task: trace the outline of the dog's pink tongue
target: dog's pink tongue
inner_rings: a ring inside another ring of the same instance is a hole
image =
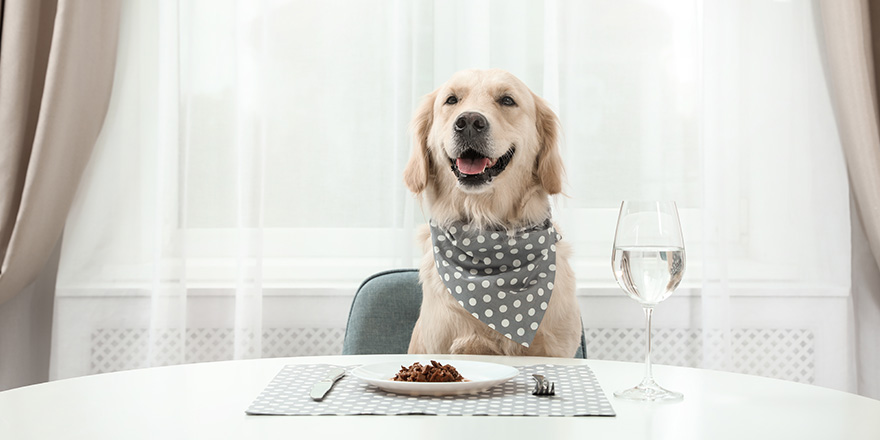
[[[480,174],[484,171],[491,161],[489,158],[469,159],[459,157],[456,161],[456,164],[458,168],[462,173],[470,175]]]

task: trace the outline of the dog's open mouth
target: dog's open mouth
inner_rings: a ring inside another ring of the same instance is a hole
[[[489,182],[503,171],[509,163],[515,152],[515,147],[511,145],[511,148],[501,156],[495,159],[487,157],[472,149],[467,149],[458,158],[450,158],[451,168],[461,184],[468,186],[475,186],[484,184]]]

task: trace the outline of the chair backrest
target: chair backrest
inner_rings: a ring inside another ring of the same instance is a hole
[[[343,354],[394,354],[407,352],[413,327],[418,319],[422,296],[422,291],[418,279],[418,271],[414,269],[398,269],[378,273],[367,278],[358,289],[352,302],[345,333],[343,348]],[[574,357],[579,358],[586,358],[586,342],[582,331],[580,347]]]
[[[404,269],[381,272],[373,275],[365,280],[358,289],[352,302],[344,337],[343,354],[394,354],[407,352],[413,328],[418,318],[422,295],[421,287],[418,281],[418,271],[414,269]]]

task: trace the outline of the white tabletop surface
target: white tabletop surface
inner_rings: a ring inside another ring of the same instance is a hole
[[[490,417],[422,416],[248,416],[243,412],[285,364],[320,363],[350,365],[392,361],[408,364],[404,355],[281,358],[207,363],[136,370],[69,379],[0,392],[0,439],[271,439],[336,438],[367,439],[535,439],[575,438],[580,439],[776,439],[880,439],[880,401],[810,385],[744,375],[678,367],[655,366],[655,376],[662,385],[686,394],[682,402],[666,404],[628,402],[614,398],[611,392],[637,384],[644,370],[641,364],[608,361],[547,358],[468,356],[441,356],[445,359],[457,358],[518,365],[541,363],[570,364],[586,363],[592,368],[617,413],[617,417]]]

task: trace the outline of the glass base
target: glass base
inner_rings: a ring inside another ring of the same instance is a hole
[[[678,392],[668,390],[660,386],[654,380],[646,380],[635,387],[624,390],[613,392],[614,396],[623,399],[641,401],[678,401],[683,399],[683,394]]]

